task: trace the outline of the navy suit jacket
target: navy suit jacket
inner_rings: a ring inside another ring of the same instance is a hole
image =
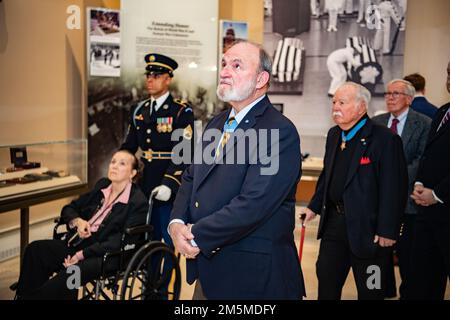
[[[373,242],[375,235],[391,239],[397,239],[399,234],[401,216],[403,215],[406,203],[408,182],[405,158],[400,137],[392,133],[388,128],[375,124],[370,118],[362,129],[361,136],[351,161],[345,185],[343,197],[347,231],[351,252],[361,258],[372,258],[377,254],[378,245]],[[308,207],[314,212],[321,215],[318,233],[318,240],[322,237],[328,214],[327,205],[329,184],[332,176],[333,165],[341,131],[339,127],[335,126],[328,132],[324,162],[324,168],[319,178],[315,193]]]
[[[187,260],[187,281],[192,284],[195,279],[200,280],[205,296],[209,299],[299,299],[305,294],[302,274],[293,236],[295,224],[295,197],[296,187],[301,175],[301,164],[300,141],[296,128],[290,121],[274,108],[266,96],[252,108],[240,123],[236,130],[241,129],[247,133],[252,129],[279,129],[279,143],[269,141],[268,146],[275,160],[279,161],[279,168],[277,174],[261,175],[261,169],[268,166],[259,153],[257,164],[251,164],[249,153],[256,151],[256,145],[246,145],[245,164],[192,164],[182,176],[182,183],[174,203],[171,219],[180,219],[187,223],[194,224],[192,232],[201,251],[195,260]],[[205,130],[215,128],[221,130],[228,116],[230,111],[225,111],[211,120]],[[226,147],[233,146],[233,140],[229,140]],[[260,149],[263,144],[258,138],[257,144]],[[279,149],[277,157],[274,150],[277,145]],[[206,148],[207,142],[203,142],[202,151]],[[230,150],[221,153],[227,155]]]
[[[417,112],[421,113],[433,119],[436,114],[438,110],[438,108],[429,102],[425,97],[421,96],[416,96],[413,100],[410,107]]]

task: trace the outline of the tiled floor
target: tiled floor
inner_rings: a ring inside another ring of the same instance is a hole
[[[317,258],[319,243],[316,239],[318,220],[317,218],[307,226],[303,252],[302,265],[308,297],[306,298],[309,300],[315,300],[317,297],[317,279],[315,273],[315,263]],[[0,263],[0,299],[6,300],[13,298],[13,293],[8,289],[9,285],[17,280],[18,274],[18,258],[16,258]],[[356,290],[354,280],[352,274],[350,273],[344,286],[342,298],[351,300],[356,298]],[[193,286],[188,285],[184,279],[185,262],[183,258],[181,264],[181,268],[183,275],[181,299],[186,300],[191,299],[193,291]],[[295,240],[297,245],[299,244],[300,228],[299,230],[300,224],[298,223],[295,233]],[[446,299],[450,300],[450,283],[447,287]],[[396,268],[397,285],[400,283],[399,278],[398,269]],[[297,206],[297,212],[296,216],[298,217],[301,207]]]

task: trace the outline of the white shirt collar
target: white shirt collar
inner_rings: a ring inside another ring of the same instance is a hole
[[[392,122],[393,119],[396,118],[401,122],[405,120],[407,116],[409,111],[409,106],[404,112],[397,117],[395,117],[391,112],[389,121]]]
[[[229,118],[234,117],[238,124],[240,123],[250,110],[266,96],[265,94],[255,100],[244,108],[237,114],[236,113],[234,109],[233,107],[229,115]]]
[[[156,105],[155,110],[158,111],[159,109],[168,97],[170,93],[168,90],[167,92],[158,98],[156,100]],[[151,104],[153,104],[153,98],[151,98]]]

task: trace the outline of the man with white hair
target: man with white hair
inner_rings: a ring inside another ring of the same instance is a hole
[[[388,83],[386,92],[384,93],[386,106],[388,113],[377,116],[373,118],[374,122],[387,126],[392,131],[400,136],[403,142],[403,147],[407,163],[409,185],[408,190],[409,195],[413,192],[414,184],[421,157],[424,152],[430,127],[431,121],[428,117],[413,110],[410,106],[416,91],[410,82],[400,79],[394,79]],[[409,270],[412,266],[411,263],[412,246],[414,235],[415,224],[418,208],[413,199],[409,199],[406,206],[405,213],[402,217],[402,226],[396,251],[399,260],[398,264],[402,282],[400,286],[400,297],[402,300],[405,296]],[[392,282],[395,283],[394,275],[392,266]]]
[[[367,108],[370,101],[370,92],[358,83],[346,82],[338,89],[333,99],[332,112],[333,120],[337,125],[329,130],[327,138],[323,170],[319,178],[316,191],[306,210],[306,223],[314,218],[317,213],[321,215],[318,233],[318,237],[321,241],[318,260],[316,265],[319,284],[318,299],[323,300],[337,300],[341,298],[341,292],[349,271],[352,267],[358,293],[358,299],[384,299],[386,267],[391,249],[399,234],[400,219],[406,205],[408,179],[401,138],[393,133],[386,127],[374,124],[367,114]]]

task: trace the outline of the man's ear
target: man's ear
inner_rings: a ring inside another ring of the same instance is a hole
[[[267,71],[261,71],[257,77],[256,89],[260,89],[264,87],[267,83],[268,84],[270,77]]]
[[[171,77],[168,75],[167,74],[166,80],[166,84],[169,85],[170,85],[172,81],[172,77]]]
[[[408,107],[411,106],[413,99],[413,97],[409,96],[407,96],[407,101]]]

